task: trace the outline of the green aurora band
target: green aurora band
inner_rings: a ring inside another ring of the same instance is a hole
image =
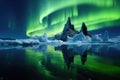
[[[28,25],[26,31],[26,35],[30,37],[39,36],[43,35],[43,33],[47,33],[48,36],[52,36],[58,33],[62,32],[64,26],[68,18],[69,17],[70,17],[72,22],[77,30],[80,30],[81,24],[83,22],[85,22],[88,27],[88,31],[95,30],[111,27],[120,25],[120,10],[119,1],[117,0],[82,0],[48,0],[40,1],[38,0],[35,4],[33,0],[29,1],[29,5],[28,16],[29,16],[28,21]]]

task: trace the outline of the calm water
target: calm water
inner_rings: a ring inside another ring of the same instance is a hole
[[[85,44],[80,46],[74,45],[67,45],[57,46],[59,47],[45,45],[24,47],[20,46],[12,47],[0,47],[0,80],[119,80],[120,78],[120,50],[119,46],[120,44],[95,44],[93,45],[89,44]]]

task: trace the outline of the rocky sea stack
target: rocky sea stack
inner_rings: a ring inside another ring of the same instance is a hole
[[[66,24],[65,24],[64,28],[62,32],[62,34],[60,38],[62,41],[66,41],[67,40],[67,36],[72,37],[76,34],[78,33],[75,29],[73,24],[71,24],[71,22],[70,17],[69,17]]]
[[[82,33],[86,36],[91,36],[88,34],[87,27],[84,22],[83,24],[82,22],[82,26],[79,33],[78,31],[76,31],[73,24],[71,24],[71,21],[70,17],[69,17],[66,23],[62,32],[63,33],[59,35],[55,35],[55,38],[58,39],[62,40],[63,41],[67,41],[67,36],[70,37],[76,36],[75,35],[80,33],[80,32],[84,32]]]

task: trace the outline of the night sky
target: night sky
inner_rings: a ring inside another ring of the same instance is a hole
[[[80,23],[85,22],[88,28],[88,30],[94,33],[100,32],[104,32],[107,29],[112,36],[113,34],[118,36],[120,31],[120,0],[0,0],[0,37],[22,38],[32,37],[36,36],[40,36],[45,33],[47,33],[48,36],[52,36],[62,31],[65,23],[66,23],[68,17],[70,17],[72,22],[75,26],[75,27],[79,32],[81,25],[82,24]]]

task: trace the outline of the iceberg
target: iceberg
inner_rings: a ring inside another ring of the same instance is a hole
[[[109,36],[108,31],[105,31],[103,35],[101,37],[101,34],[94,35],[92,38],[92,42],[108,42],[109,40]]]
[[[44,32],[43,37],[42,35],[39,39],[40,42],[47,42],[48,40],[46,32],[45,34]]]
[[[79,41],[86,42],[91,42],[92,41],[91,38],[92,37],[86,36],[82,33],[84,32],[79,32],[81,33],[77,34],[73,37],[67,37],[67,42],[75,42]]]
[[[103,41],[105,41],[105,42],[109,40],[109,36],[108,31],[105,31],[103,35]]]
[[[101,38],[101,34],[97,34],[99,35],[94,35],[92,38],[92,42],[103,42],[103,39]]]

